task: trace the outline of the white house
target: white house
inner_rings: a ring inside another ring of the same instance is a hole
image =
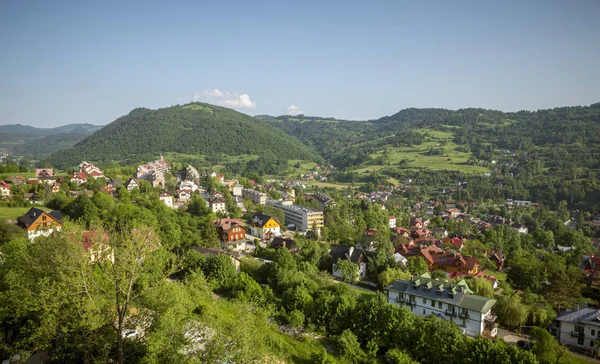
[[[159,198],[167,207],[171,208],[175,207],[173,205],[174,199],[172,194],[166,191],[165,191],[160,194]]]
[[[255,213],[250,220],[250,227],[251,235],[260,238],[270,238],[275,237],[281,235],[281,225],[279,221],[275,218],[271,216],[265,214],[259,213]]]
[[[232,188],[232,195],[235,196],[242,196],[242,194],[243,186],[239,184],[235,184]]]
[[[551,332],[560,342],[572,347],[587,350],[595,350],[594,345],[596,341],[600,339],[600,309],[585,307],[580,309],[568,310],[558,315],[551,326]]]
[[[394,229],[396,226],[396,222],[397,220],[395,216],[389,216],[389,227],[390,229]]]
[[[425,317],[435,315],[443,319],[456,323],[462,330],[463,334],[474,337],[482,336],[493,337],[498,333],[495,323],[496,318],[491,312],[491,308],[495,305],[496,300],[473,294],[464,280],[454,284],[445,279],[432,279],[428,272],[420,276],[413,276],[411,280],[397,280],[385,288],[390,303],[401,307],[407,307],[415,314]]]
[[[330,254],[332,258],[332,274],[334,277],[343,278],[341,271],[337,267],[337,263],[341,260],[347,260],[355,264],[357,268],[357,275],[359,279],[364,279],[367,275],[367,258],[363,250],[351,246],[339,245],[331,249]]]
[[[188,201],[191,199],[192,191],[190,190],[179,190],[178,193],[180,202],[181,201]]]
[[[215,197],[209,200],[209,204],[213,212],[216,213],[221,212],[226,213],[226,203],[224,199],[220,197]]]
[[[190,190],[193,192],[194,192],[198,189],[198,185],[192,181],[188,180],[185,180],[180,183],[179,188],[181,190]]]
[[[140,181],[134,178],[129,178],[125,184],[126,189],[131,192],[134,188],[140,188]]]
[[[4,198],[6,199],[11,197],[11,186],[7,183],[4,181],[0,181],[0,197]]]

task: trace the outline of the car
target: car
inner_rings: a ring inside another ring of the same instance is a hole
[[[519,347],[519,349],[527,350],[531,350],[533,346],[533,343],[523,340],[519,340],[517,343],[517,347]]]

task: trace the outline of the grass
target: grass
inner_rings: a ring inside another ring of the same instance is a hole
[[[424,169],[443,170],[455,170],[470,173],[487,173],[490,169],[480,166],[466,164],[472,154],[468,152],[462,152],[455,149],[459,146],[453,140],[453,133],[425,128],[415,130],[424,136],[424,142],[418,145],[395,148],[389,148],[386,156],[384,149],[370,155],[371,160],[355,171],[362,173],[369,173],[387,168],[410,170]],[[430,148],[443,148],[443,155],[429,155]],[[381,156],[386,160],[387,164],[374,164]]]
[[[24,215],[31,207],[12,207],[0,206],[0,218],[3,219],[15,219],[20,216]]]
[[[194,104],[189,104],[182,107],[186,109],[197,110],[203,110],[208,112],[212,114],[213,112],[213,110],[211,108],[203,106],[204,105]]]

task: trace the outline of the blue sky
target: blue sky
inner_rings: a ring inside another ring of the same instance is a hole
[[[481,107],[511,111],[600,102],[600,1],[350,1],[280,1],[33,1],[0,1],[0,124],[19,123],[37,126],[53,126],[82,122],[105,124],[137,107],[157,108],[197,100],[229,106],[251,115],[297,113],[353,119],[370,119],[388,115],[408,107]]]

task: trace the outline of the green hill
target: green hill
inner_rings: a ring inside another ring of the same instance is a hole
[[[250,116],[230,109],[202,103],[192,103],[181,106],[176,106],[154,110],[142,108],[135,109],[125,116],[121,117],[78,143],[73,148],[57,152],[49,158],[55,167],[64,168],[78,164],[82,160],[89,160],[98,162],[119,161],[138,162],[151,155],[155,156],[161,153],[172,152],[191,155],[257,155],[267,160],[276,160],[280,161],[293,159],[312,160],[320,160],[319,156],[311,151],[298,140]]]

